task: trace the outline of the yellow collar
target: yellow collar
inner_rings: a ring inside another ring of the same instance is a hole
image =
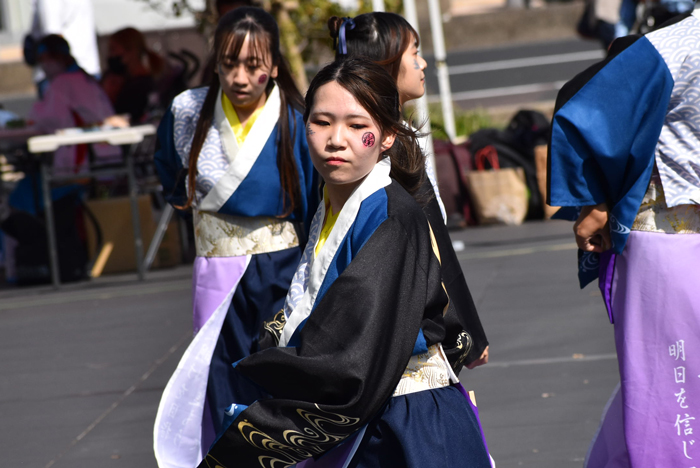
[[[245,126],[242,125],[235,109],[228,97],[222,92],[222,107],[225,115],[234,133],[239,147],[242,145],[258,117],[264,108],[263,106],[256,109],[246,122]]]

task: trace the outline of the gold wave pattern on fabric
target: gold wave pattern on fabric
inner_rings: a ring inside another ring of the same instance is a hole
[[[299,242],[294,224],[289,221],[266,217],[239,217],[204,211],[194,210],[194,224],[196,255],[204,257],[231,257],[274,252],[298,246]]]
[[[465,361],[473,345],[473,341],[471,336],[467,332],[463,330],[458,335],[455,348],[459,350],[459,356],[456,361],[453,365],[453,369],[461,367]]]
[[[441,388],[450,385],[450,377],[447,365],[439,350],[439,345],[434,345],[429,347],[427,353],[412,356],[397,386],[393,395],[394,397],[426,390]]]
[[[263,325],[264,330],[268,331],[272,335],[274,339],[276,344],[279,344],[280,337],[286,323],[286,317],[284,314],[284,310],[282,309],[269,321],[264,322]]]
[[[637,231],[654,232],[672,234],[700,234],[700,205],[679,205],[671,208],[667,207],[665,195],[660,176],[655,168],[646,193],[631,229]]]
[[[301,431],[293,430],[288,430],[283,433],[284,442],[276,441],[273,437],[258,429],[246,419],[238,423],[238,429],[246,441],[253,446],[268,453],[272,452],[276,455],[262,455],[258,457],[259,465],[264,468],[280,468],[287,467],[328,450],[329,446],[340,442],[353,432],[353,427],[359,423],[360,419],[345,416],[324,411],[316,403],[315,407],[323,414],[317,414],[301,409],[297,409],[297,413],[310,424]],[[209,454],[206,461],[211,468],[217,468],[216,461],[212,456],[209,464]],[[343,432],[335,432],[332,428],[343,428]]]

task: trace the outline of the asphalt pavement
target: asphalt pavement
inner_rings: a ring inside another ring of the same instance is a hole
[[[152,272],[144,283],[137,282],[134,275],[113,276],[66,286],[58,292],[46,287],[0,291],[0,434],[1,466],[52,468],[114,467],[149,468],[156,466],[152,450],[152,428],[160,395],[191,337],[191,267]],[[453,239],[465,247],[458,253],[491,343],[491,360],[488,365],[460,374],[466,388],[475,390],[489,447],[499,468],[523,466],[553,468],[581,466],[603,408],[618,379],[612,331],[595,287],[578,290],[571,225],[563,222],[534,222],[515,227],[479,227],[453,233]]]
[[[453,239],[465,243],[465,250],[458,254],[491,346],[489,364],[474,370],[465,370],[459,375],[465,387],[475,391],[487,442],[499,468],[524,466],[542,468],[581,467],[591,440],[597,429],[604,406],[619,381],[613,332],[596,286],[579,289],[576,274],[576,251],[570,222],[530,222],[518,227],[476,228],[454,233]]]
[[[560,88],[577,74],[604,58],[605,54],[598,42],[572,38],[571,39],[510,45],[477,50],[449,51],[447,58],[453,102],[463,109],[524,104],[533,102],[554,100]],[[430,102],[439,102],[439,94],[433,56],[425,56],[428,63],[426,78],[428,90],[428,98]]]

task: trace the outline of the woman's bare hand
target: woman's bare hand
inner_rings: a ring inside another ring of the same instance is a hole
[[[483,365],[488,363],[489,353],[489,347],[487,346],[484,350],[480,358],[477,360],[467,365],[468,370],[469,369],[474,369],[475,367]]]
[[[587,206],[582,208],[581,213],[574,225],[574,231],[577,245],[583,251],[600,253],[611,248],[612,245],[610,235],[608,220],[609,215],[607,205],[603,203],[595,206]]]

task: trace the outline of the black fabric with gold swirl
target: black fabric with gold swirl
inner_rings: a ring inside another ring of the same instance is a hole
[[[269,321],[263,323],[258,344],[258,349],[261,350],[278,346],[281,334],[286,322],[286,318],[282,309]]]
[[[458,335],[455,343],[447,348],[443,348],[453,370],[457,375],[465,363],[473,345],[473,341],[471,336],[464,330],[458,334]]]

